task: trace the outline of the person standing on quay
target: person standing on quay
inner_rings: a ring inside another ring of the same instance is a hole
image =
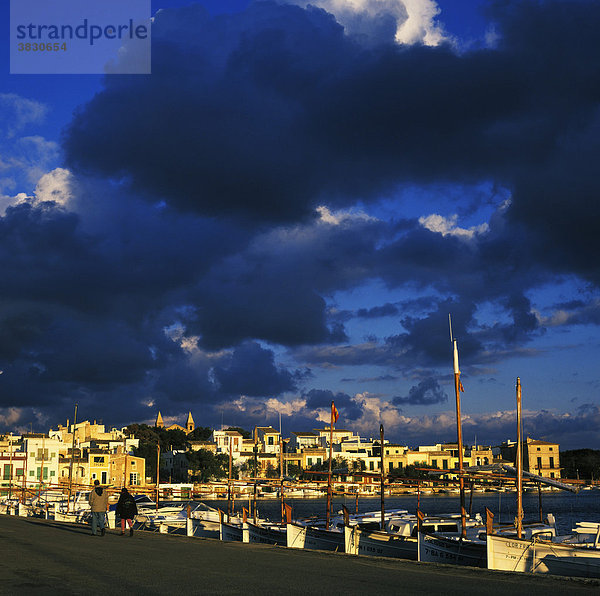
[[[94,489],[89,493],[88,500],[91,508],[92,518],[92,535],[96,536],[98,525],[100,528],[101,536],[105,536],[105,525],[106,513],[108,509],[108,492],[100,486],[99,480],[94,480]]]
[[[137,505],[133,497],[124,486],[123,488],[116,506],[116,514],[121,518],[121,535],[124,535],[125,531],[125,526],[126,520],[129,527],[129,535],[133,536],[133,518],[138,514]]]

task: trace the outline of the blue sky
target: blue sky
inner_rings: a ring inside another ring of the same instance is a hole
[[[281,412],[284,433],[315,428],[328,420],[328,405],[334,398],[342,424],[370,437],[382,422],[390,439],[408,445],[455,440],[449,312],[453,315],[465,390],[462,403],[465,440],[494,444],[515,436],[515,378],[522,377],[526,434],[559,441],[564,448],[600,447],[598,355],[599,296],[597,179],[600,72],[597,40],[600,8],[594,1],[546,1],[320,0],[316,2],[153,2],[152,75],[9,75],[8,8],[2,32],[0,87],[0,371],[0,430],[44,429],[70,418],[76,401],[81,416],[114,425],[153,421],[159,409],[166,421],[182,421],[191,409],[198,425],[278,425]]]

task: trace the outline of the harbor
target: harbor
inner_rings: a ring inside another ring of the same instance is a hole
[[[237,543],[136,531],[132,538],[110,531],[103,537],[92,537],[87,526],[61,523],[40,519],[0,516],[0,535],[5,546],[3,550],[0,594],[94,594],[106,592],[113,594],[166,594],[184,590],[188,593],[219,594],[342,594],[347,595],[372,593],[447,594],[491,594],[524,593],[533,595],[598,593],[600,582],[595,580],[578,580],[524,573],[517,574],[443,565],[292,549],[275,546]]]

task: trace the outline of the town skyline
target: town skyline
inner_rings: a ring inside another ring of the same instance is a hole
[[[8,26],[0,39],[0,258],[3,272],[0,295],[0,429],[44,429],[70,418],[77,402],[82,417],[103,419],[123,428],[131,419],[152,423],[159,409],[167,420],[195,411],[198,425],[251,427],[268,424],[288,430],[313,428],[328,421],[330,401],[335,401],[342,425],[373,437],[382,423],[393,441],[408,444],[450,442],[456,435],[449,313],[460,356],[463,440],[499,441],[515,435],[515,379],[522,378],[524,433],[572,448],[600,448],[599,372],[600,272],[597,262],[600,182],[597,177],[600,70],[597,39],[600,4],[586,0],[516,0],[505,3],[480,0],[380,0],[336,0],[224,1],[152,0],[152,74],[111,75],[11,74]]]

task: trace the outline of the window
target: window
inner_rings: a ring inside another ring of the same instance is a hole
[[[274,438],[273,436],[269,436],[268,439],[268,445],[274,445]]]
[[[537,447],[537,451],[540,451],[542,449],[539,447]]]
[[[23,468],[20,468],[16,469],[16,476],[18,477],[22,477],[24,474],[24,472]]]
[[[550,468],[554,468],[554,459],[553,457],[549,457],[549,464]]]
[[[389,464],[389,471],[392,472],[393,470],[393,462],[390,461]]]
[[[104,457],[102,456],[94,456],[93,461],[93,463],[98,464],[103,464],[104,462]]]
[[[35,472],[34,470],[30,470],[29,472],[29,476],[33,477],[35,476]]]
[[[55,471],[53,470],[50,471],[50,476],[55,476]]]
[[[374,463],[375,462],[371,461],[369,463],[369,470],[372,471],[374,470]]]
[[[130,473],[129,477],[129,481],[130,485],[137,485],[138,483],[138,477],[137,473]]]
[[[537,457],[537,466],[538,470],[542,468],[542,459],[541,457]]]
[[[307,458],[307,465],[310,466],[311,466],[313,462],[312,463],[312,458]]]
[[[437,464],[437,459],[432,459],[431,462],[432,467],[436,468],[438,467]]]
[[[549,451],[553,451],[553,447],[549,447]]]
[[[443,461],[442,459],[442,468],[444,469],[448,469],[448,460],[444,459]]]

